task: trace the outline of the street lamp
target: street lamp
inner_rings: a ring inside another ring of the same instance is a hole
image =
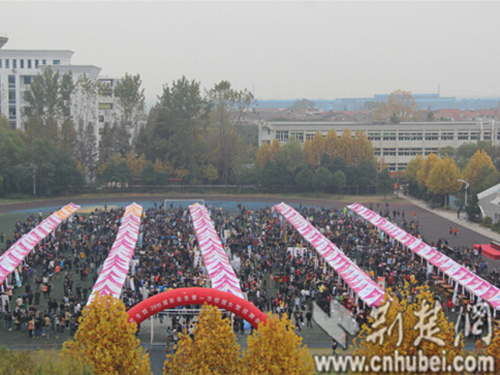
[[[469,186],[469,184],[466,180],[460,179],[457,180],[465,184],[466,185],[465,188],[465,206],[467,206],[467,190]]]
[[[36,164],[32,163],[30,163],[30,167],[32,168],[33,184],[33,197],[36,198]]]

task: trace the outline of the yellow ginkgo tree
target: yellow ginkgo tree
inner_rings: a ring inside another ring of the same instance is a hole
[[[331,129],[327,134],[325,140],[325,151],[328,155],[330,159],[330,161],[333,161],[339,154],[339,138],[335,130],[336,129]]]
[[[204,305],[193,330],[193,339],[184,331],[176,347],[175,355],[167,355],[163,371],[165,375],[262,375],[314,375],[314,362],[306,346],[302,345],[302,338],[294,333],[295,326],[286,315],[281,319],[276,315],[269,314],[266,323],[260,323],[258,328],[248,339],[248,348],[241,353],[229,320],[223,319],[217,307]]]
[[[435,194],[444,196],[444,204],[449,205],[449,193],[453,193],[457,191],[462,187],[462,183],[460,180],[462,176],[453,159],[449,157],[446,157],[437,161],[429,174],[427,181],[427,186],[430,191]]]
[[[356,355],[366,357],[366,363],[371,363],[372,357],[377,356],[381,358],[388,356],[394,358],[396,350],[399,356],[408,356],[409,360],[405,361],[405,368],[407,373],[417,371],[419,352],[428,358],[436,355],[441,359],[446,356],[446,363],[451,364],[456,356],[463,355],[463,336],[455,335],[454,323],[449,321],[443,312],[440,302],[435,300],[433,294],[426,285],[417,288],[417,295],[409,301],[409,286],[405,281],[405,287],[400,290],[398,295],[389,288],[385,296],[385,303],[372,312],[370,319],[370,325],[363,325],[353,345]],[[381,373],[372,368],[371,371],[364,371],[363,374],[370,374]],[[422,375],[426,375],[434,372],[430,371],[418,371]],[[453,371],[438,372],[451,375]],[[396,371],[395,368],[388,372]]]
[[[311,143],[312,149],[312,154],[313,164],[315,167],[319,165],[322,158],[326,151],[326,140],[322,133],[318,130],[315,134],[313,139]]]
[[[259,328],[253,335],[248,337],[248,349],[243,351],[243,361],[245,365],[243,372],[244,375],[312,375],[315,373],[313,360],[306,345],[302,345],[302,338],[297,335],[294,331],[295,327],[291,320],[285,314],[281,319],[276,315],[269,313],[267,321],[259,324]]]
[[[417,177],[418,183],[421,187],[426,187],[430,172],[438,161],[439,159],[437,155],[433,153],[430,153],[425,159],[422,165],[417,173]]]
[[[464,172],[464,176],[471,186],[475,187],[478,182],[478,178],[479,172],[483,167],[489,167],[495,170],[495,167],[489,155],[483,150],[478,150],[470,159]]]
[[[418,181],[417,174],[422,167],[425,161],[425,160],[421,154],[419,153],[409,162],[406,168],[405,178],[409,183],[413,183]]]
[[[476,346],[477,354],[481,356],[486,356],[493,359],[493,366],[496,371],[494,372],[498,373],[500,366],[500,328],[494,323],[494,319],[490,316],[486,318],[491,322],[489,322],[491,329],[491,337],[489,341],[483,337],[476,341]],[[493,373],[490,371],[486,371],[491,368],[486,367],[478,370],[477,374],[480,375],[489,373]],[[487,322],[486,327],[482,327],[480,328],[488,329]]]
[[[95,374],[100,375],[147,375],[151,374],[149,355],[139,346],[140,340],[134,336],[138,325],[128,322],[128,316],[122,301],[110,295],[100,296],[96,292],[96,299],[83,309],[79,322],[79,327],[74,338],[64,342],[62,351],[63,355],[70,356],[76,358],[82,358],[86,361],[93,364]]]
[[[175,355],[168,354],[165,362],[163,371],[165,375],[185,375],[189,374],[198,375],[226,375],[239,374],[241,369],[240,348],[233,331],[229,319],[222,319],[221,311],[215,306],[204,305],[193,330],[194,340],[184,331],[177,345]]]
[[[259,148],[255,157],[255,161],[257,165],[260,169],[263,169],[265,165],[270,159],[271,155],[271,151],[269,143],[265,142],[264,142]]]
[[[315,156],[313,150],[312,140],[306,138],[303,148],[304,150],[304,158],[305,162],[315,168],[317,167]]]

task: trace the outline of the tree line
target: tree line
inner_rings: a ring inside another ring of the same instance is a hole
[[[83,74],[74,80],[71,72],[63,74],[48,68],[34,77],[24,97],[25,104],[22,114],[24,129],[11,129],[5,115],[0,116],[0,196],[21,194],[49,196],[58,194],[72,187],[76,189],[97,180],[99,169],[105,161],[101,158],[108,158],[113,152],[127,150],[129,139],[127,127],[137,127],[137,115],[144,107],[144,92],[140,88],[140,77],[126,74],[115,86],[113,90],[116,104],[121,115],[116,117],[112,125],[106,124],[117,136],[111,145],[98,145],[97,138],[98,110],[98,97],[112,88]]]
[[[48,68],[33,78],[25,97],[25,107],[22,114],[24,129],[12,130],[6,117],[0,115],[0,196],[31,195],[52,196],[71,189],[111,182],[123,186],[130,183],[161,185],[173,178],[185,184],[214,183],[229,184],[239,180],[244,165],[252,162],[257,148],[257,134],[242,126],[244,111],[255,104],[254,96],[246,90],[236,91],[229,82],[223,81],[203,93],[198,82],[183,77],[169,85],[164,85],[162,94],[147,116],[144,112],[145,98],[139,75],[125,75],[112,87],[81,74],[75,81],[71,73],[61,74]],[[113,96],[116,107],[111,120],[104,123],[99,142],[96,137],[99,120],[98,103],[101,96]],[[146,125],[140,126],[141,119],[146,119]]]
[[[357,131],[353,134],[347,129],[339,136],[332,129],[325,137],[319,132],[303,144],[292,138],[282,145],[276,140],[270,144],[257,145],[257,126],[243,124],[246,112],[258,104],[249,90],[235,90],[228,81],[222,81],[203,91],[199,82],[184,77],[164,85],[155,105],[145,114],[145,98],[140,76],[127,74],[115,83],[113,89],[107,84],[82,75],[74,80],[71,72],[63,74],[48,68],[34,78],[26,93],[23,117],[24,131],[10,129],[6,117],[1,117],[0,160],[0,196],[11,196],[15,194],[52,196],[70,190],[77,191],[84,186],[95,187],[100,184],[124,187],[131,184],[139,185],[190,184],[253,185],[273,191],[317,191],[342,194],[349,187],[355,187],[358,193],[390,192],[393,188],[393,182],[383,162],[375,158],[374,149],[364,132]],[[394,111],[403,119],[413,113],[413,103],[408,93],[392,94],[386,112]],[[115,107],[112,118],[99,127],[100,138],[98,142],[97,133],[99,121],[99,98],[113,95]]]
[[[370,193],[370,186],[383,194],[393,190],[393,181],[383,163],[379,163],[375,157],[374,148],[364,132],[358,130],[353,134],[349,129],[345,129],[340,138],[333,128],[325,137],[318,130],[312,140],[306,139],[303,148],[299,140],[292,137],[283,145],[275,138],[271,144],[263,143],[256,153],[254,173],[251,177],[254,182],[266,187],[273,187],[288,186],[297,191],[317,191],[342,194],[343,189],[348,186],[363,187],[363,193]]]
[[[258,104],[249,90],[235,90],[227,80],[202,91],[200,82],[183,77],[163,86],[163,91],[146,116],[145,109],[145,98],[140,76],[127,74],[115,83],[114,87],[83,75],[74,80],[71,72],[63,74],[48,68],[33,78],[25,97],[24,131],[10,129],[6,117],[1,117],[0,162],[0,197],[17,193],[48,196],[71,190],[76,191],[84,186],[95,187],[99,184],[110,184],[114,187],[131,185],[162,185],[172,183],[190,185],[211,184],[253,185],[272,191],[317,191],[342,194],[353,186],[361,194],[387,193],[393,189],[393,182],[383,160],[377,160],[371,143],[364,132],[345,130],[340,136],[332,129],[325,137],[319,132],[303,144],[292,138],[282,145],[276,139],[270,144],[257,145],[257,126],[243,125],[246,112]],[[402,119],[413,116],[415,103],[410,94],[400,91],[391,94],[387,107],[382,110],[386,116],[393,112]],[[100,138],[98,142],[97,133],[99,121],[99,97],[113,96],[116,106],[113,117],[99,128]]]
[[[229,81],[222,81],[209,90],[202,93],[199,82],[182,77],[170,85],[164,85],[162,95],[158,97],[158,101],[149,113],[146,124],[139,132],[133,144],[135,154],[146,159],[151,172],[151,164],[163,163],[165,176],[177,178],[185,184],[216,183],[225,184],[238,183],[245,164],[251,163],[256,149],[256,133],[252,135],[242,124],[245,111],[256,103],[252,94],[245,89],[240,91],[233,89]]]
[[[461,180],[465,180],[470,185],[469,189],[468,212],[473,216],[478,214],[477,201],[477,194],[495,185],[500,183],[500,173],[497,169],[497,165],[500,165],[500,148],[493,146],[489,141],[480,141],[476,143],[467,143],[456,149],[449,147],[439,150],[438,154],[431,153],[425,158],[420,154],[410,161],[407,167],[405,178],[409,185],[409,194],[428,200],[433,199],[438,206],[449,206],[449,194],[457,193],[459,207],[465,207],[464,197],[465,187]]]

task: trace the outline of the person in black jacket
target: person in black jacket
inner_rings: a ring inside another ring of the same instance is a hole
[[[332,348],[333,352],[332,355],[337,355],[338,357],[338,353],[336,353],[337,346],[338,346],[336,341],[334,338],[332,341]]]
[[[42,319],[41,315],[36,318],[35,321],[35,337],[36,337],[40,336],[41,332],[41,328],[43,319]]]
[[[307,327],[311,327],[312,329],[312,314],[311,310],[308,310],[306,314],[307,323]]]
[[[12,331],[12,327],[11,329],[12,323],[12,314],[8,311],[7,311],[4,316],[5,324],[4,324],[6,329],[8,329],[8,331]]]

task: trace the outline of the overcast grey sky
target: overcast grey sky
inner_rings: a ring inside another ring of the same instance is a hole
[[[120,77],[127,73],[140,74],[149,102],[161,93],[163,85],[184,76],[201,82],[202,88],[209,88],[221,80],[229,80],[236,89],[254,89],[257,99],[333,99],[339,97],[370,97],[377,93],[389,93],[397,89],[420,93],[435,93],[440,82],[442,96],[500,96],[500,39],[500,2],[201,2],[0,2],[0,32],[10,37],[4,49],[69,49],[75,52],[72,64],[91,64],[101,67],[103,76]]]

